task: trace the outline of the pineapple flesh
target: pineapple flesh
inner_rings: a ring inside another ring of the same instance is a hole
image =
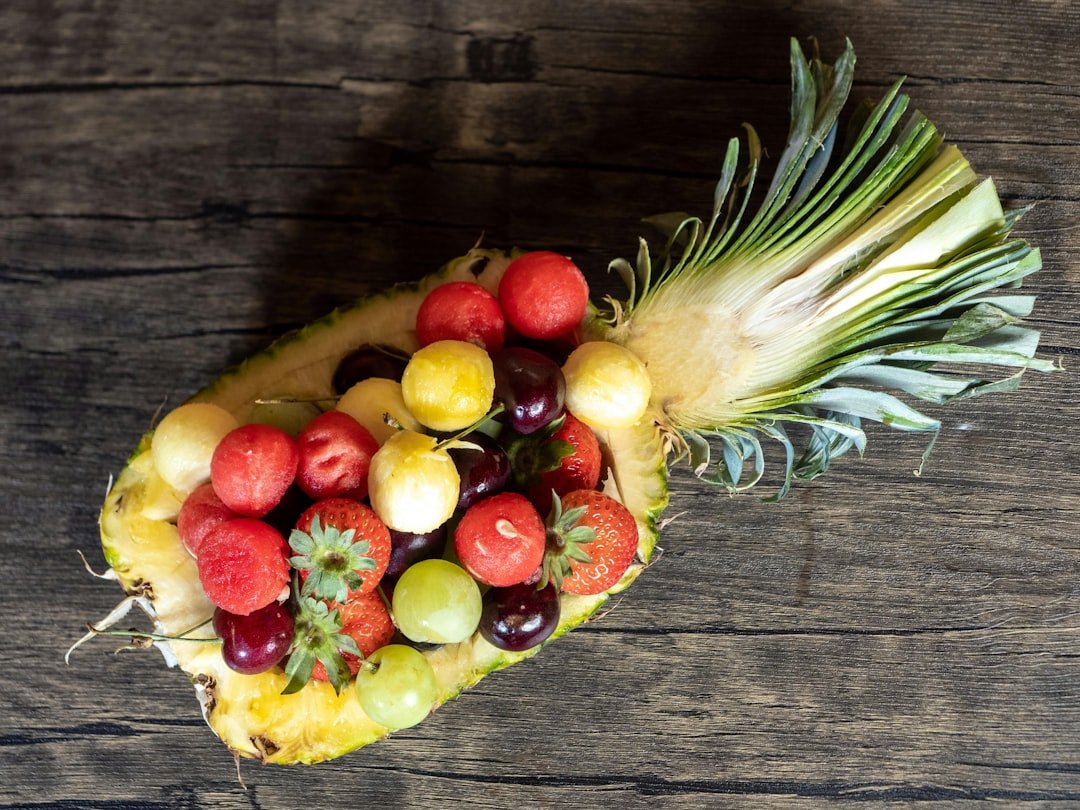
[[[639,530],[638,559],[615,588],[597,596],[562,595],[562,619],[553,639],[585,621],[611,594],[625,588],[643,571],[657,539],[659,517],[667,503],[667,463],[685,457],[700,477],[733,491],[751,486],[763,475],[762,436],[779,441],[787,453],[782,496],[793,478],[818,476],[840,453],[865,447],[862,419],[876,420],[900,429],[935,432],[941,425],[887,391],[937,403],[1015,387],[1023,370],[1054,368],[1034,355],[1039,335],[1017,322],[1033,308],[1033,296],[994,293],[1040,268],[1038,251],[1007,234],[1019,214],[1003,211],[991,181],[980,182],[957,149],[943,144],[934,127],[919,114],[906,115],[908,101],[895,84],[879,103],[852,116],[845,149],[837,150],[839,113],[851,88],[854,54],[849,46],[834,66],[809,58],[792,42],[793,118],[789,140],[764,199],[752,215],[747,204],[758,174],[761,146],[749,127],[745,164],[736,138],[729,143],[711,217],[705,220],[679,213],[655,219],[669,238],[658,252],[641,239],[636,260],[611,262],[628,287],[628,298],[591,309],[581,336],[622,344],[644,361],[653,390],[645,418],[631,428],[598,431],[609,470],[605,487],[632,512]],[[240,423],[266,416],[264,400],[309,400],[275,405],[274,419],[303,423],[314,412],[310,401],[333,396],[331,377],[343,356],[369,342],[414,352],[416,312],[426,293],[443,282],[476,280],[494,293],[510,258],[497,251],[475,249],[426,279],[372,296],[289,335],[212,383],[193,399],[222,406]],[[157,645],[190,676],[211,729],[237,754],[277,763],[311,763],[341,755],[388,733],[364,715],[353,689],[337,695],[329,684],[313,682],[296,694],[283,696],[284,674],[240,675],[226,668],[218,647],[179,640]],[[159,633],[207,636],[212,609],[173,523],[180,496],[155,472],[148,433],[109,492],[100,519],[104,556],[129,595],[121,611],[136,603],[150,614]],[[535,654],[498,651],[478,635],[425,653],[437,674],[440,704],[492,672]],[[1007,367],[1013,373],[998,381],[970,375],[972,365]],[[808,427],[799,446],[786,432],[792,424]],[[961,374],[939,370],[947,363],[964,364]]]

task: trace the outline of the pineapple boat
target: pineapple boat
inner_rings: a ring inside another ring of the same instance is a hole
[[[1053,370],[1035,355],[1039,333],[1018,324],[1032,309],[1035,297],[1006,291],[1040,268],[1039,251],[1008,235],[1020,212],[1004,212],[991,179],[982,179],[894,84],[880,101],[855,110],[843,131],[837,121],[851,88],[855,56],[849,44],[834,66],[809,58],[792,42],[792,119],[788,140],[763,196],[758,176],[762,150],[754,129],[728,142],[711,216],[667,215],[653,219],[667,239],[658,250],[641,240],[635,260],[610,263],[629,289],[625,299],[589,303],[585,279],[571,261],[548,251],[511,255],[478,247],[425,279],[370,296],[307,326],[221,376],[144,436],[107,496],[99,521],[108,573],[129,595],[81,641],[109,631],[135,606],[155,625],[138,639],[190,675],[208,725],[236,754],[277,763],[310,763],[332,758],[409,726],[489,673],[520,661],[589,618],[612,594],[628,587],[649,563],[668,496],[667,464],[686,459],[698,476],[731,492],[748,489],[763,475],[762,437],[781,444],[785,460],[779,499],[795,479],[813,479],[847,450],[864,450],[863,419],[934,436],[941,425],[897,396],[937,403],[1016,388],[1025,369]],[[993,377],[973,376],[978,367],[1006,369]]]

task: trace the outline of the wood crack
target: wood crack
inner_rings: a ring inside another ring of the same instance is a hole
[[[113,722],[83,723],[69,728],[61,727],[49,727],[30,731],[17,731],[0,735],[0,747],[36,745],[60,742],[64,743],[87,738],[102,737],[134,737],[144,733],[129,726]]]
[[[339,84],[278,80],[244,79],[237,80],[148,81],[144,82],[122,81],[98,82],[54,82],[0,85],[0,95],[32,95],[119,92],[156,90],[246,87],[289,88],[339,91]]]
[[[942,86],[972,84],[997,86],[1002,85],[1010,85],[1030,87],[1043,87],[1055,90],[1066,90],[1073,89],[1068,86],[1037,79],[1024,79],[995,77],[929,76],[907,73],[907,79],[916,85],[931,85]],[[1060,93],[1063,97],[1076,98],[1080,97],[1077,93]]]
[[[125,268],[95,267],[45,268],[38,269],[20,268],[0,266],[0,283],[42,283],[42,279],[57,281],[94,281],[148,277],[165,277],[220,270],[233,270],[246,269],[257,266],[252,264],[203,264],[195,265],[137,267]]]
[[[654,797],[700,794],[786,796],[845,799],[849,801],[934,801],[951,800],[1064,801],[1080,799],[1080,791],[1060,790],[1023,790],[1004,788],[918,784],[894,784],[874,782],[819,782],[792,780],[735,780],[671,779],[650,775],[605,775],[587,776],[579,774],[560,776],[545,775],[535,776],[486,775],[406,768],[395,768],[395,772],[416,776],[476,783],[538,787],[632,790],[642,795]]]
[[[674,73],[641,69],[613,68],[548,62],[543,67],[592,74],[637,77],[653,79],[699,82],[714,84],[749,84],[768,87],[785,88],[790,87],[790,79],[771,79],[748,76],[703,74],[699,75]],[[859,82],[864,85],[868,82]]]
[[[246,221],[267,220],[375,224],[416,225],[444,228],[471,228],[484,231],[485,225],[470,223],[456,223],[441,219],[397,217],[382,215],[308,212],[298,211],[250,211],[245,204],[228,204],[228,211],[221,205],[203,207],[200,211],[188,214],[166,215],[146,215],[107,213],[96,214],[59,212],[51,213],[27,213],[0,215],[0,221],[37,220],[69,220],[114,221],[148,223],[210,220],[222,224],[238,224]]]
[[[12,804],[5,803],[0,805],[0,810],[96,810],[100,808],[104,810],[175,810],[176,805],[170,802],[147,801],[143,799],[122,800],[118,799],[93,800],[79,799],[61,799],[61,800],[33,803],[20,802]]]
[[[895,637],[931,635],[940,636],[979,632],[992,632],[995,628],[987,626],[954,626],[907,628],[839,628],[817,627],[767,628],[723,627],[681,628],[620,628],[586,623],[580,631],[626,635],[648,636],[699,635],[744,637],[767,636],[850,636]],[[1035,630],[1039,628],[1009,628],[1013,630]]]

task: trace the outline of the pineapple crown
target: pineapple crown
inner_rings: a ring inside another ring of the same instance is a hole
[[[290,565],[306,574],[300,592],[301,596],[344,602],[350,589],[355,590],[362,586],[363,578],[359,572],[374,570],[377,562],[369,555],[370,543],[366,540],[356,540],[355,529],[348,529],[342,532],[333,526],[322,527],[320,517],[316,514],[312,520],[309,533],[295,528],[290,534],[289,543],[296,555],[290,558]]]
[[[564,512],[560,496],[553,491],[552,507],[548,518],[547,541],[542,567],[542,574],[537,587],[540,591],[552,582],[559,591],[565,577],[572,573],[571,560],[591,564],[592,558],[582,547],[593,542],[596,538],[595,530],[589,526],[578,524],[587,510],[586,506],[575,507]]]
[[[667,238],[656,257],[642,238],[634,264],[619,258],[609,265],[627,285],[626,299],[608,298],[603,337],[625,345],[647,364],[653,384],[654,416],[675,456],[688,459],[698,477],[734,492],[753,486],[763,476],[762,436],[777,440],[786,451],[785,475],[774,501],[786,494],[793,478],[811,479],[826,471],[831,460],[854,448],[861,454],[867,440],[860,421],[874,420],[898,430],[937,433],[942,425],[887,390],[936,404],[1017,388],[1024,370],[1054,371],[1055,363],[1035,357],[1039,333],[1018,323],[1032,311],[1034,295],[998,294],[1042,267],[1038,250],[1008,234],[1025,209],[1004,212],[991,180],[980,181],[962,154],[920,113],[907,114],[909,100],[896,81],[876,104],[869,103],[851,112],[844,134],[839,117],[852,88],[855,57],[850,41],[834,65],[809,57],[791,40],[791,128],[771,180],[755,212],[750,202],[763,152],[757,133],[746,124],[746,161],[741,161],[738,138],[729,140],[709,217],[702,218],[679,212],[648,219]],[[969,370],[976,366],[1006,368],[1005,378],[986,378]],[[959,364],[959,374],[940,367]]]

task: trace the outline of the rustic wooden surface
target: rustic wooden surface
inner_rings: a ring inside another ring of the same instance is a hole
[[[223,367],[361,291],[422,275],[474,243],[558,248],[575,256],[599,284],[607,259],[633,251],[640,215],[707,206],[725,138],[751,119],[776,155],[787,123],[787,37],[816,35],[829,55],[850,35],[860,56],[856,95],[875,94],[904,72],[913,98],[1013,204],[1037,204],[1018,230],[1043,248],[1045,268],[1033,281],[1045,354],[1076,362],[1080,243],[1080,11],[1074,3],[902,3],[498,2],[152,3],[13,1],[0,5],[0,325],[2,340],[0,556],[0,801],[3,807],[635,807],[814,806],[824,803],[1061,807],[1080,804],[1080,484],[1075,373],[1028,376],[1020,393],[964,403],[943,413],[947,428],[923,477],[913,477],[921,440],[874,429],[866,459],[848,458],[776,507],[749,495],[729,499],[677,471],[662,560],[610,612],[520,667],[490,678],[421,726],[330,764],[299,770],[244,765],[245,789],[236,782],[232,759],[202,723],[186,679],[147,654],[112,657],[106,641],[80,650],[67,668],[61,657],[86,620],[104,615],[119,591],[84,574],[75,549],[101,564],[94,521],[106,484],[162,402],[177,404]]]

